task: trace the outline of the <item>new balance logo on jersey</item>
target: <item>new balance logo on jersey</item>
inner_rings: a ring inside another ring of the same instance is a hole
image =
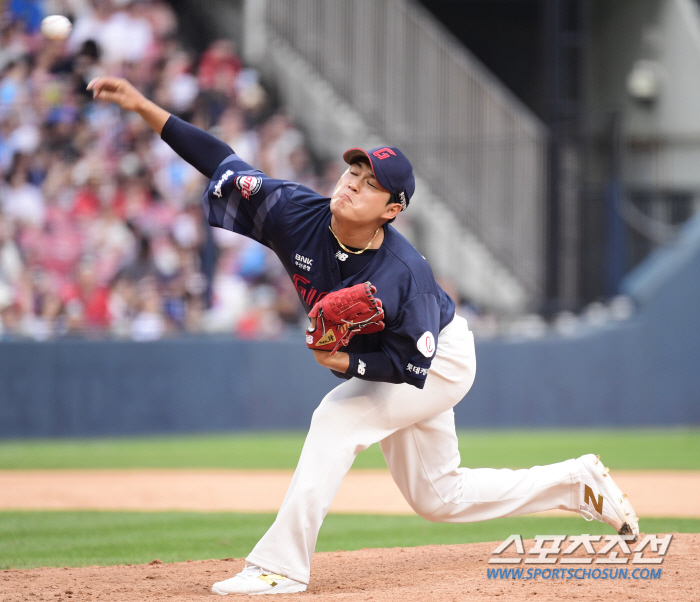
[[[348,254],[344,253],[340,250],[336,252],[335,256],[339,261],[343,261],[344,262],[348,258]]]
[[[230,170],[227,170],[216,183],[213,193],[217,198],[222,198],[222,193],[221,189],[223,185],[230,177],[234,175],[234,172]]]
[[[357,371],[359,375],[364,375],[365,373],[366,363],[361,360],[359,360],[359,363]]]

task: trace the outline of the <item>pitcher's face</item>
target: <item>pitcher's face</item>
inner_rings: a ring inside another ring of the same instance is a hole
[[[372,223],[393,218],[400,210],[400,204],[396,203],[387,205],[391,197],[391,193],[384,189],[376,179],[368,163],[359,162],[350,165],[340,178],[331,197],[330,209],[335,218],[358,223]]]

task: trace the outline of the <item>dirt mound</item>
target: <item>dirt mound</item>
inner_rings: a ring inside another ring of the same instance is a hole
[[[700,599],[700,534],[675,534],[658,579],[651,580],[631,578],[632,570],[640,567],[627,564],[629,578],[620,580],[600,579],[491,579],[487,578],[488,561],[497,543],[366,550],[316,554],[312,567],[312,582],[307,593],[279,596],[274,599],[353,601],[370,600],[377,602],[427,600],[439,602],[473,600],[530,600],[559,602],[570,599],[585,600],[624,600],[647,601]],[[87,600],[91,601],[130,602],[147,600],[188,601],[204,598],[217,599],[210,593],[212,583],[232,576],[242,568],[244,561],[227,559],[168,564],[156,562],[144,565],[76,568],[46,568],[30,570],[7,570],[0,572],[0,602]],[[531,542],[525,542],[526,551],[531,547]]]

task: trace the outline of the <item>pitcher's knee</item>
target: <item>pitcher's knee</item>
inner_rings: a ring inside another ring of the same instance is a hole
[[[451,517],[453,509],[451,505],[447,504],[442,504],[441,506],[418,514],[425,519],[432,522],[445,522]]]
[[[328,422],[333,422],[335,413],[332,407],[332,403],[330,403],[324,399],[314,411],[312,415],[312,425],[316,424],[317,425],[322,424]]]
[[[450,515],[451,504],[447,503],[436,495],[421,496],[420,499],[412,498],[407,500],[412,509],[421,517],[429,521],[438,522],[442,521]]]

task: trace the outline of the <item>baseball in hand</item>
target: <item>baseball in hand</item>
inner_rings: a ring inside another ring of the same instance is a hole
[[[41,23],[41,32],[48,40],[64,40],[68,38],[72,29],[72,25],[69,19],[62,15],[51,15],[44,18]]]

